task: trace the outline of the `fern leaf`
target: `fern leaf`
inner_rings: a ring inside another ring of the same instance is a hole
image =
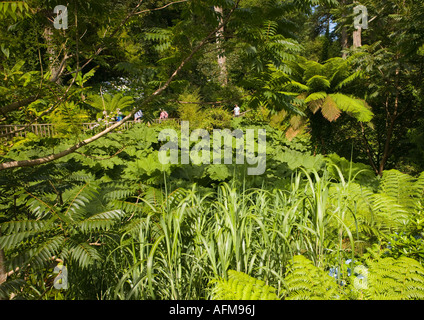
[[[37,247],[30,250],[28,252],[29,257],[27,263],[30,263],[33,267],[38,268],[44,267],[48,261],[49,263],[52,257],[58,254],[63,243],[65,239],[63,236],[59,235],[54,237],[50,238],[43,242]]]
[[[293,258],[288,268],[285,279],[286,288],[285,299],[290,300],[314,300],[319,299],[330,300],[336,300],[344,298],[344,296],[340,291],[337,284],[332,277],[331,277],[323,270],[313,265],[313,262],[301,255],[295,255]]]
[[[329,80],[324,76],[319,75],[315,75],[309,79],[308,80],[306,84],[310,89],[312,92],[316,92],[325,91],[331,87],[331,84]]]
[[[25,281],[22,279],[10,279],[12,280],[8,280],[5,282],[0,284],[0,300],[5,300],[9,299],[12,293],[14,293],[19,292],[24,285],[25,285]]]
[[[385,194],[395,199],[396,203],[403,206],[407,209],[411,210],[415,207],[415,203],[416,199],[413,197],[416,193],[416,185],[414,185],[414,179],[410,176],[406,174],[400,172],[396,170],[389,170],[383,172],[382,180],[380,186],[380,192]]]
[[[244,273],[232,270],[228,270],[228,280],[214,280],[212,281],[215,285],[212,291],[212,299],[215,300],[279,300],[275,293],[276,289],[267,285],[262,281],[254,278]]]
[[[40,231],[45,228],[46,224],[46,222],[42,220],[22,220],[18,221],[10,221],[2,223],[0,226],[1,233],[5,234],[8,233],[13,233],[29,231]]]
[[[373,114],[366,104],[363,100],[353,98],[343,94],[338,93],[336,94],[330,94],[339,109],[349,114],[355,118],[359,121],[364,122],[369,122],[373,119]]]
[[[397,259],[390,258],[382,258],[372,261],[368,261],[369,271],[367,282],[368,282],[368,289],[364,290],[364,294],[368,299],[375,300],[389,299],[392,300],[424,300],[424,268],[419,262],[410,258],[404,257]]]
[[[331,122],[337,120],[340,116],[341,115],[341,111],[337,106],[335,102],[331,96],[327,96],[323,103],[321,107],[321,112],[324,117],[329,121]]]
[[[86,242],[82,242],[75,245],[71,244],[72,246],[69,248],[70,258],[74,260],[78,263],[80,267],[84,269],[88,267],[94,263],[96,261],[101,261],[100,256],[95,248],[91,246],[87,243]]]
[[[307,103],[318,100],[323,100],[327,97],[327,93],[325,92],[315,92],[311,94],[305,99],[305,103]]]
[[[0,237],[0,248],[8,250],[9,249],[15,248],[23,244],[22,242],[35,235],[37,233],[33,231],[25,231],[23,232],[16,232],[12,234],[8,235],[4,235]]]
[[[117,222],[119,218],[121,218],[124,214],[124,212],[120,210],[112,210],[110,211],[98,213],[87,218],[79,222],[79,225],[82,231],[85,232],[102,230],[106,230],[108,229]]]

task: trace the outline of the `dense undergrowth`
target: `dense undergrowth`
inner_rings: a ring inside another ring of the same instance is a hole
[[[335,155],[325,156],[311,154],[306,138],[299,137],[290,142],[269,126],[267,133],[267,170],[263,176],[247,176],[244,165],[163,165],[157,161],[157,135],[163,125],[149,127],[141,124],[130,130],[111,134],[61,161],[33,168],[23,168],[2,173],[0,246],[5,250],[8,270],[14,270],[0,289],[2,296],[29,299],[208,299],[225,295],[216,285],[224,285],[229,275],[246,274],[269,286],[278,298],[370,299],[385,297],[406,298],[422,298],[424,248],[422,240],[424,176],[412,177],[395,170],[385,171],[382,177],[376,177],[365,165],[352,163]],[[358,275],[352,270],[361,265],[371,272],[389,259],[394,266],[387,277],[399,278],[396,272],[410,268],[413,284],[388,287],[371,277],[367,288],[355,286]],[[24,141],[7,154],[12,159],[17,159],[63,147],[51,139]],[[66,266],[68,286],[58,286],[58,264]],[[323,281],[333,289],[322,294],[323,285],[313,281]],[[252,292],[244,295],[259,298],[261,294]],[[293,262],[302,265],[300,269],[293,269]],[[241,298],[235,290],[230,296]]]

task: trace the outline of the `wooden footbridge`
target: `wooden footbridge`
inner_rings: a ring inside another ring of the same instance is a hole
[[[11,139],[14,137],[26,137],[29,132],[30,132],[40,137],[53,137],[58,134],[55,124],[29,124],[25,125],[19,124],[9,124],[7,125],[0,125],[0,138]],[[78,124],[83,132],[87,132],[85,131],[104,129],[116,122],[110,122],[105,124],[104,122],[94,122],[92,123],[86,123]],[[150,123],[159,123],[169,121],[173,121],[179,124],[181,123],[181,119],[177,118],[170,118],[166,119],[153,119]],[[127,130],[133,127],[136,122],[134,121],[127,121],[119,127],[119,130]],[[240,117],[243,117],[249,110],[240,114]]]
[[[0,125],[0,138],[10,139],[14,137],[26,137],[29,132],[30,132],[40,137],[53,137],[58,133],[55,124],[30,124],[26,125],[13,124],[9,125]],[[83,132],[93,130],[104,129],[116,122],[102,123],[95,122],[93,123],[85,123],[79,124]],[[127,130],[133,127],[137,122],[133,121],[127,121],[119,127],[119,130]],[[151,122],[155,123],[159,123],[167,121],[174,121],[180,124],[180,119],[174,118],[170,118],[166,119],[155,119]]]

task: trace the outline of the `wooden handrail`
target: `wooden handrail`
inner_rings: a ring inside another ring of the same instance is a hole
[[[22,137],[26,137],[26,134],[29,132],[33,133],[41,137],[53,137],[57,133],[55,128],[55,124],[30,124],[28,125],[18,124],[0,125],[0,138]],[[106,123],[106,126],[116,123],[112,121],[108,123],[102,122],[82,123],[80,124],[83,130],[84,131],[96,129],[98,127],[103,127]],[[165,119],[154,119],[153,122],[155,123],[159,123],[167,121],[175,121],[180,125],[180,119],[176,118],[169,118]],[[119,128],[126,130],[131,128],[137,121],[127,121]]]

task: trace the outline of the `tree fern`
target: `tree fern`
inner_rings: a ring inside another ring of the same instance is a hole
[[[228,280],[219,279],[211,282],[214,286],[212,290],[212,299],[215,300],[279,300],[275,292],[276,289],[265,284],[265,282],[252,277],[244,273],[232,270],[228,270]]]
[[[303,58],[299,58],[296,62],[302,69],[302,73],[293,74],[292,81],[298,82],[304,85],[304,87],[298,86],[297,97],[302,100],[305,104],[314,114],[320,111],[325,119],[331,122],[336,120],[344,113],[361,122],[369,123],[373,117],[371,109],[364,100],[350,95],[343,92],[345,87],[355,84],[363,75],[361,72],[353,70],[352,64],[353,58],[349,57],[348,59],[337,58],[329,59],[323,64],[313,61],[308,61]],[[283,90],[294,87],[288,83],[282,87]],[[305,108],[300,107],[301,111],[306,112]]]

